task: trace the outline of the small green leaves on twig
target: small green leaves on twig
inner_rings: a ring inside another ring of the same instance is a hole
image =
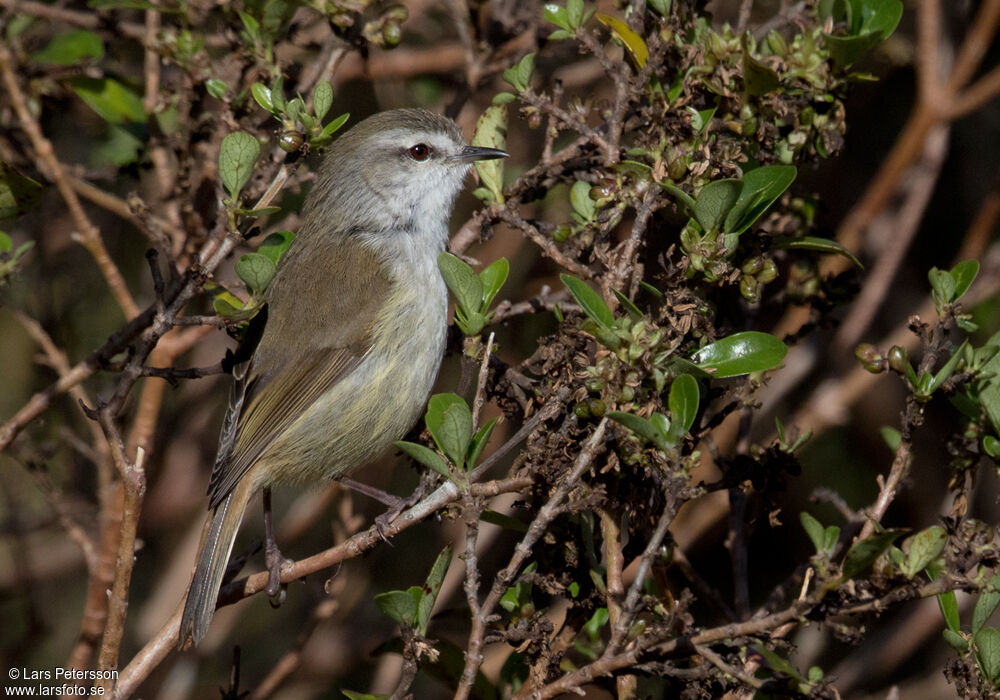
[[[912,579],[918,574],[926,569],[941,556],[948,539],[947,532],[941,526],[932,526],[905,539],[901,547],[903,558],[901,566],[901,571],[907,578]]]
[[[222,183],[229,197],[228,203],[235,207],[241,191],[251,177],[253,169],[259,157],[261,149],[259,141],[253,136],[246,132],[239,131],[228,134],[222,141],[219,154],[219,172]]]
[[[222,287],[206,285],[206,289],[212,295],[213,307],[218,315],[229,321],[239,323],[237,333],[245,329],[245,323],[255,316],[264,305],[264,295],[276,273],[278,264],[291,245],[295,236],[291,231],[281,231],[269,235],[255,252],[245,254],[235,263],[235,271],[250,293],[250,299],[245,303]]]
[[[902,16],[903,6],[901,0],[851,0],[847,3],[840,0],[821,0],[817,9],[821,17],[828,17],[836,23],[846,22],[846,35],[838,35],[824,34],[824,41],[836,66],[847,66],[856,62],[874,47],[893,33]]]
[[[477,463],[497,421],[493,420],[484,425],[474,435],[472,414],[465,400],[453,393],[444,393],[431,396],[425,416],[425,424],[441,454],[421,444],[399,441],[393,443],[409,456],[425,466],[460,485],[464,486],[464,472],[473,468]]]
[[[700,390],[696,379],[690,375],[683,374],[677,377],[671,385],[668,400],[670,418],[660,413],[653,413],[648,420],[632,413],[614,411],[607,413],[608,417],[628,428],[639,437],[651,443],[661,450],[667,450],[678,445],[689,431],[697,414],[700,400]]]
[[[838,584],[858,577],[872,567],[875,562],[892,544],[896,539],[907,531],[899,528],[878,532],[863,540],[855,542],[848,551],[841,568],[841,575]]]
[[[553,2],[546,3],[543,8],[543,15],[546,20],[560,28],[548,35],[550,40],[557,40],[571,38],[577,29],[585,25],[594,11],[586,11],[583,0],[567,0],[565,8]]]
[[[532,598],[532,584],[525,578],[537,570],[537,562],[531,562],[524,570],[518,581],[512,586],[508,587],[499,602],[500,606],[510,614],[514,620],[529,617],[535,613],[535,608]]]
[[[453,254],[443,251],[438,258],[438,266],[447,285],[456,299],[455,322],[466,336],[477,336],[491,320],[493,315],[489,308],[507,278],[509,271],[509,264],[505,258],[499,258],[477,275],[469,265]]]
[[[941,270],[935,267],[931,268],[928,275],[932,290],[932,294],[938,314],[942,314],[945,306],[956,303],[967,291],[978,275],[980,264],[975,260],[960,261],[949,271]]]
[[[319,148],[328,144],[334,135],[348,120],[350,114],[344,113],[337,117],[324,126],[322,122],[333,104],[333,90],[331,85],[324,81],[317,83],[312,96],[313,107],[311,113],[301,95],[288,100],[284,99],[282,78],[277,78],[270,88],[262,83],[252,83],[251,94],[256,102],[281,122],[283,129],[280,145],[285,151],[293,152],[299,149],[304,141],[304,137],[308,137],[310,147]]]
[[[596,215],[597,209],[595,202],[590,196],[591,184],[584,181],[576,181],[570,190],[570,200],[573,211],[572,214],[573,219],[579,224],[585,224],[593,221]]]
[[[840,535],[840,528],[832,525],[825,527],[815,518],[807,512],[803,511],[800,515],[800,521],[815,549],[817,555],[827,558],[832,556]]]
[[[519,93],[529,90],[531,77],[534,70],[535,58],[535,53],[528,53],[521,59],[517,65],[505,70],[502,74],[502,78],[513,87]]]
[[[453,553],[452,545],[448,545],[437,557],[423,586],[412,586],[405,591],[399,590],[389,591],[375,596],[374,601],[377,607],[390,618],[401,624],[411,627],[422,636],[426,635],[432,610],[442,585],[444,577],[451,562]]]

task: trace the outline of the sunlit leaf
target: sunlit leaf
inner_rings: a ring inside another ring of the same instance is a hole
[[[620,40],[639,68],[643,67],[648,59],[649,53],[645,41],[625,23],[615,17],[598,12],[595,16],[598,21],[610,28],[616,38]]]
[[[701,370],[710,372],[716,378],[730,377],[773,369],[779,366],[787,353],[787,346],[778,338],[770,334],[753,331],[746,331],[729,336],[702,348],[693,355],[692,359]]]

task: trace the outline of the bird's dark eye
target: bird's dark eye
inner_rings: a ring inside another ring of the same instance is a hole
[[[427,145],[423,143],[419,143],[409,148],[409,154],[414,160],[423,161],[427,159],[431,152],[431,148]]]

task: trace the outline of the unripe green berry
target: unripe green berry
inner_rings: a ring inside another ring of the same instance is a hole
[[[382,29],[382,37],[385,47],[394,47],[399,44],[402,38],[402,28],[400,24],[396,22],[388,22]]]
[[[302,147],[304,140],[301,134],[298,131],[290,130],[282,132],[279,138],[279,147],[283,150],[289,153],[293,153],[298,151]]]
[[[890,348],[887,356],[889,367],[894,371],[900,374],[904,374],[909,364],[907,350],[901,346],[895,345]]]

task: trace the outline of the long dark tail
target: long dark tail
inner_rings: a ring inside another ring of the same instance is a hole
[[[222,503],[218,505],[213,514],[209,526],[202,539],[193,578],[188,594],[180,626],[179,646],[184,647],[189,639],[196,645],[205,637],[214,614],[221,585],[243,515],[252,492],[248,479],[243,479]]]

